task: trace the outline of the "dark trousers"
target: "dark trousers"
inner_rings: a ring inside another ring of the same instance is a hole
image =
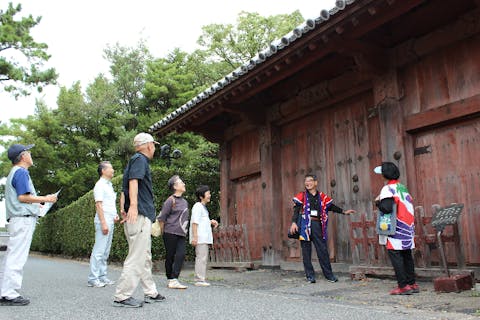
[[[415,278],[414,263],[411,248],[406,250],[388,250],[388,254],[396,275],[398,285],[401,289],[407,285],[415,284]]]
[[[164,244],[166,252],[165,266],[167,279],[175,279],[179,277],[184,260],[185,256],[185,251],[186,237],[173,234],[165,233],[163,235]]]
[[[327,279],[331,279],[334,277],[331,266],[330,261],[328,249],[326,240],[323,240],[322,236],[321,223],[318,221],[311,221],[311,233],[310,237],[311,241],[300,241],[302,250],[303,262],[305,273],[307,278],[315,278],[315,272],[311,260],[312,246],[312,242],[315,247],[319,261],[323,274]]]

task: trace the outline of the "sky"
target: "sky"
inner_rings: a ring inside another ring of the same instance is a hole
[[[263,16],[282,14],[289,14],[298,9],[305,19],[318,17],[322,9],[332,9],[336,0],[301,0],[297,1],[287,0],[205,0],[201,1],[187,0],[163,1],[141,0],[92,0],[74,1],[38,0],[0,0],[0,10],[5,10],[10,2],[23,5],[19,16],[42,16],[42,21],[30,31],[35,41],[46,43],[49,47],[47,51],[51,56],[46,66],[55,68],[59,74],[58,85],[46,87],[42,93],[33,92],[29,97],[16,100],[0,89],[0,121],[5,122],[12,118],[23,118],[33,114],[35,110],[35,99],[43,99],[49,108],[54,109],[60,86],[70,87],[79,80],[84,90],[100,72],[109,76],[109,64],[104,58],[103,52],[106,47],[118,43],[123,46],[135,47],[140,40],[144,40],[151,54],[157,58],[163,57],[177,47],[187,52],[192,52],[196,47],[196,41],[201,34],[201,27],[213,23],[224,24],[228,23],[235,24],[240,11],[255,12]],[[0,227],[4,206],[0,202]]]

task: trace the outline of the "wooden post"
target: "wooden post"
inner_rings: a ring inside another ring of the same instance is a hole
[[[234,213],[230,213],[228,204],[229,202],[229,197],[232,197],[231,192],[231,183],[229,178],[230,170],[230,158],[228,149],[229,141],[225,141],[220,144],[219,156],[220,158],[220,195],[221,193],[220,202],[220,221],[223,225],[227,225],[231,222],[230,216]]]
[[[280,133],[278,128],[270,123],[259,128],[260,167],[261,171],[262,205],[261,203],[262,213],[257,213],[263,216],[264,237],[262,246],[265,248],[272,248],[273,259],[274,263],[279,265],[281,259],[282,249],[282,238],[286,232],[282,232],[286,228],[283,224],[283,219],[281,209],[282,194],[281,193],[282,187],[281,183],[280,142]]]
[[[446,257],[445,250],[443,244],[442,238],[441,237],[442,231],[437,231],[436,236],[437,234],[437,239],[439,247],[440,254],[444,268],[445,273],[448,278],[450,276],[448,268],[448,263]]]
[[[350,242],[352,254],[352,261],[354,265],[359,265],[360,263],[360,258],[358,250],[355,224],[359,223],[358,222],[354,222],[350,219]]]
[[[465,267],[465,260],[463,252],[463,247],[461,244],[461,237],[459,231],[458,222],[453,225],[453,233],[455,248],[456,253],[457,257],[457,268],[460,269]]]
[[[426,241],[427,230],[423,222],[424,214],[424,210],[422,206],[416,206],[415,209],[415,226],[416,224],[415,233],[415,245],[416,249],[420,254],[419,261],[421,266],[424,267],[430,266],[431,262],[430,245]]]
[[[374,104],[378,111],[380,119],[380,137],[382,148],[382,161],[391,161],[397,164],[401,173],[401,176],[404,184],[408,185],[407,181],[407,176],[405,160],[405,148],[404,144],[405,136],[403,111],[399,102],[401,94],[399,88],[397,78],[397,73],[395,69],[391,69],[386,73],[379,77],[375,77],[373,81]]]

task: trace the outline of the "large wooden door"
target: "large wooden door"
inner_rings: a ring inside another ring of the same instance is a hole
[[[417,134],[414,138],[414,154],[417,192],[415,202],[415,206],[422,205],[425,209],[425,213],[431,216],[431,205],[436,204],[443,206],[453,203],[464,203],[465,206],[460,219],[460,229],[462,242],[465,252],[466,263],[480,264],[480,149],[480,117],[472,120],[462,122],[457,124],[431,130]],[[456,257],[453,246],[447,245],[447,252],[448,260],[454,262]],[[447,228],[445,232],[450,232]]]
[[[347,101],[333,111],[332,160],[333,171],[329,184],[330,193],[336,205],[345,209],[354,209],[358,213],[349,217],[335,214],[331,214],[332,229],[336,231],[337,236],[336,243],[337,260],[352,262],[352,255],[350,243],[350,221],[359,221],[361,215],[365,215],[368,220],[373,220],[373,200],[381,188],[383,181],[379,176],[373,173],[373,168],[381,163],[382,159],[381,151],[379,117],[368,112],[373,104],[373,98],[368,92]],[[364,255],[367,248],[358,251],[358,259],[362,261],[368,259]],[[374,229],[367,230],[369,237],[375,238]],[[355,238],[363,236],[360,230],[354,230]]]
[[[245,224],[248,236],[248,242],[251,258],[254,260],[258,260],[262,258],[262,246],[264,246],[264,230],[269,223],[268,214],[262,211],[261,186],[261,175],[257,174],[239,179],[233,182],[234,201],[233,206],[234,217],[236,224]]]
[[[269,213],[262,211],[262,197],[260,163],[259,138],[258,131],[253,130],[235,138],[231,144],[229,181],[231,193],[228,197],[228,215],[230,224],[245,224],[248,236],[248,243],[251,259],[257,260],[262,258],[262,247],[265,246],[264,235],[265,227],[270,224]]]

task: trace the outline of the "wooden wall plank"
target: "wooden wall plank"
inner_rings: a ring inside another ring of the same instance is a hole
[[[260,161],[253,163],[248,163],[241,167],[237,167],[237,169],[231,169],[229,179],[233,180],[251,175],[260,173],[261,170]]]
[[[458,101],[452,102],[442,106],[419,113],[407,117],[405,121],[405,130],[408,132],[413,132],[428,129],[432,127],[442,125],[451,121],[466,117],[478,115],[480,112],[480,93],[472,97]]]
[[[259,133],[257,128],[256,130],[252,130],[239,136],[232,140],[231,144],[231,148],[230,165],[231,174],[234,173],[235,177],[230,179],[234,179],[242,177],[238,175],[244,173],[246,175],[256,172],[250,172],[253,170],[259,170],[260,157],[259,140]]]
[[[477,36],[455,44],[424,57],[419,61],[414,64],[408,65],[402,68],[398,71],[400,84],[402,89],[402,96],[400,102],[404,112],[407,117],[456,102],[460,102],[468,99],[478,94],[478,89],[480,86],[480,52],[480,38]],[[428,116],[420,121],[427,120]]]

